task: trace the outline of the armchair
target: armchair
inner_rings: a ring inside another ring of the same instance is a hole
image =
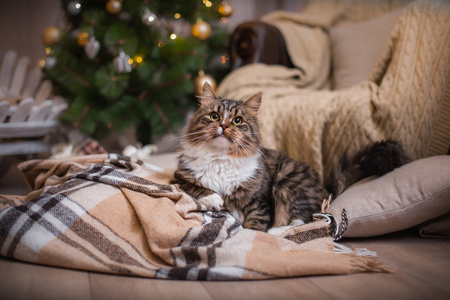
[[[295,159],[306,161],[325,177],[343,151],[354,151],[375,140],[394,139],[403,143],[412,159],[448,153],[450,137],[450,123],[447,118],[450,111],[446,79],[449,75],[449,55],[445,48],[448,43],[448,28],[445,24],[448,7],[440,2],[419,0],[406,5],[400,1],[380,1],[377,13],[364,20],[347,13],[346,1],[339,2],[345,9],[321,10],[320,3],[312,2],[301,13],[275,12],[255,22],[248,22],[238,26],[231,36],[230,58],[233,70],[219,85],[218,93],[226,97],[242,99],[258,91],[263,92],[263,103],[259,115],[265,147],[282,150]],[[354,75],[354,70],[368,60],[366,51],[356,51],[354,45],[362,47],[370,43],[370,49],[378,48],[380,52],[374,51],[374,66],[370,67],[368,75],[358,75],[356,82],[337,85],[347,74]],[[376,30],[388,23],[387,18],[392,25],[386,26],[376,47],[369,38],[380,35]],[[360,7],[354,13],[367,10]],[[439,12],[437,19],[432,15]]]
[[[289,57],[284,39],[280,31],[276,26],[260,21],[254,21],[252,22],[246,22],[238,26],[231,35],[230,42],[230,55],[231,69],[234,70],[244,65],[262,62],[260,63],[282,65],[288,67],[294,67]]]

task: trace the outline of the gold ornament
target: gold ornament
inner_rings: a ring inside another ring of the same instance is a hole
[[[107,4],[106,5],[106,10],[111,14],[118,14],[122,9],[122,5],[121,1],[117,0],[108,0]]]
[[[77,35],[77,41],[78,45],[83,47],[84,46],[85,46],[88,41],[89,34],[86,32],[82,32]]]
[[[192,27],[192,32],[193,36],[201,40],[206,40],[211,34],[211,29],[210,25],[206,22],[205,22],[200,19],[198,19],[196,23]]]
[[[203,85],[207,82],[210,84],[213,89],[215,89],[217,85],[215,79],[211,76],[207,74],[205,74],[203,70],[200,70],[197,77],[194,80],[195,91],[196,95],[201,95],[202,89],[203,89]]]
[[[54,26],[48,26],[43,32],[41,38],[42,42],[45,46],[49,46],[60,41],[61,32],[60,29]]]
[[[231,16],[233,12],[233,7],[227,2],[229,1],[223,1],[223,2],[219,4],[218,9],[219,14],[223,17],[227,17]]]

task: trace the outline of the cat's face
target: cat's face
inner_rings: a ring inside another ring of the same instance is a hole
[[[204,151],[241,157],[246,157],[254,155],[260,150],[260,134],[256,116],[261,103],[261,94],[259,93],[244,101],[238,101],[226,99],[220,99],[214,92],[210,85],[206,83],[204,87],[200,100],[200,107],[191,119],[182,143],[185,148],[187,147],[193,150]]]

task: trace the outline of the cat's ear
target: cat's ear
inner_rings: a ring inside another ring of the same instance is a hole
[[[200,104],[202,107],[216,103],[219,99],[219,98],[211,86],[208,82],[205,82],[204,86],[203,84],[202,92],[200,98]]]
[[[248,113],[252,116],[256,116],[260,107],[262,100],[262,95],[261,93],[257,93],[248,99],[244,101],[244,105]]]

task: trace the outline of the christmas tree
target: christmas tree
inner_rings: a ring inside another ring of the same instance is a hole
[[[73,0],[69,1],[63,0],[62,5],[67,22],[66,26],[62,28],[50,26],[43,32],[42,38],[47,54],[45,74],[53,83],[58,93],[68,100],[69,109],[61,119],[78,128],[87,135],[97,137],[108,131],[114,130],[120,132],[130,127],[135,128],[140,142],[146,144],[166,133],[177,131],[184,122],[187,111],[196,105],[196,89],[206,81],[220,80],[228,71],[226,49],[228,41],[228,32],[223,24],[233,9],[226,1],[198,0],[169,0],[159,1],[137,0]]]

